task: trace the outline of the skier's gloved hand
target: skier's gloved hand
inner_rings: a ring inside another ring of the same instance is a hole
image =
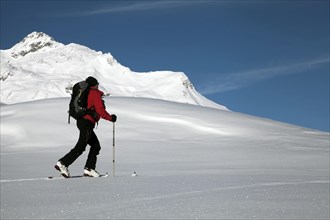
[[[109,121],[113,122],[116,122],[117,118],[118,117],[114,114],[111,115],[111,120]]]

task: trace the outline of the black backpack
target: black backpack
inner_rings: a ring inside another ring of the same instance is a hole
[[[90,87],[86,81],[82,81],[77,83],[73,86],[71,98],[69,106],[69,112],[68,110],[69,115],[68,119],[68,123],[70,123],[70,116],[77,120],[88,114],[89,114],[89,110],[87,108],[87,104],[88,96],[90,89]]]

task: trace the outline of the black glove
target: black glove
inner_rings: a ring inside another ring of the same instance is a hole
[[[114,114],[111,115],[111,120],[109,121],[113,122],[116,122],[117,118],[118,117]]]

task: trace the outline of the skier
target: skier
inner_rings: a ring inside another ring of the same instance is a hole
[[[97,157],[101,148],[99,141],[96,135],[93,130],[97,122],[102,118],[112,122],[116,122],[117,116],[114,114],[109,114],[105,109],[104,101],[102,100],[103,92],[97,89],[99,84],[95,78],[90,76],[86,80],[90,88],[87,101],[87,108],[93,110],[93,114],[88,114],[77,120],[77,126],[80,132],[78,140],[74,148],[63,157],[56,163],[55,167],[64,177],[69,178],[70,174],[68,168],[81,154],[85,151],[87,144],[90,145],[90,149],[84,170],[84,176],[99,177],[100,175],[95,169],[96,165]]]

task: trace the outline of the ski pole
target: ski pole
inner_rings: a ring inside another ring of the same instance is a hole
[[[70,124],[70,114],[68,110],[68,124]]]
[[[113,122],[113,170],[112,168],[113,174],[112,172],[114,178],[115,176],[115,122]]]

